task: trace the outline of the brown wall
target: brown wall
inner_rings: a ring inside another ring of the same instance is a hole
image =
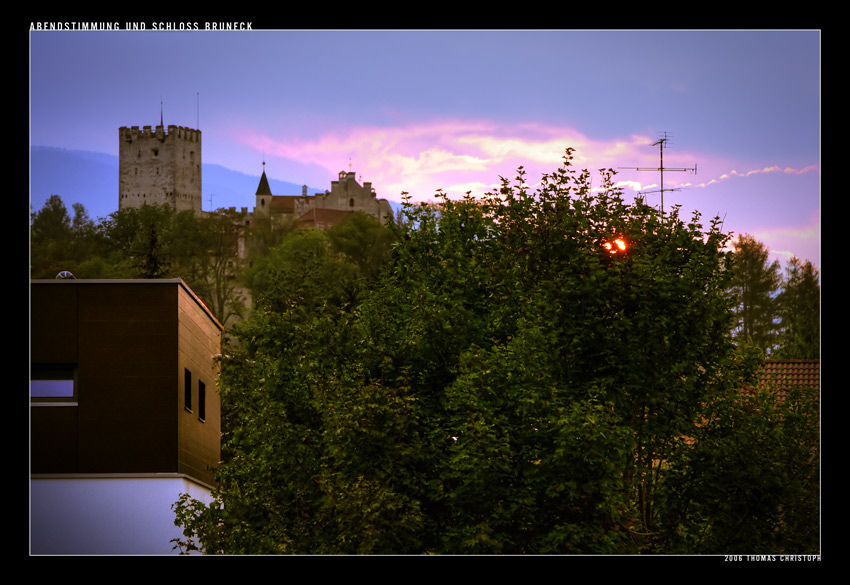
[[[212,484],[214,480],[212,471],[208,469],[208,462],[218,462],[220,458],[220,401],[216,383],[218,376],[218,362],[210,358],[221,352],[221,330],[209,318],[206,312],[188,292],[182,289],[178,298],[179,309],[178,316],[178,377],[181,389],[177,396],[178,419],[178,472],[187,474]],[[187,368],[191,373],[192,410],[188,412],[184,406],[184,372]],[[199,382],[205,383],[206,391],[206,404],[204,421],[199,421]]]
[[[35,364],[69,364],[77,366],[77,405],[32,405],[31,410],[31,473],[132,473],[183,472],[210,483],[212,474],[201,470],[218,461],[219,414],[212,355],[219,352],[220,332],[213,320],[201,310],[179,281],[84,281],[62,280],[31,283],[31,362]],[[204,356],[207,373],[207,422],[195,420],[192,426],[182,419],[182,363],[189,363],[200,371]],[[184,359],[178,335],[185,331],[200,339],[212,331],[216,334],[197,349],[190,360]],[[183,327],[180,307],[192,309],[194,323],[209,322],[209,327]],[[182,446],[181,435],[198,435],[195,441]],[[179,463],[187,458],[196,460],[189,466]],[[181,431],[184,423],[190,431]]]

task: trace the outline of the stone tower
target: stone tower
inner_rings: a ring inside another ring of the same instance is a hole
[[[178,211],[191,210],[198,214],[202,211],[201,146],[201,131],[169,124],[166,132],[163,125],[158,125],[153,131],[151,126],[144,126],[141,131],[138,126],[119,128],[119,209],[136,208],[146,204],[166,204]]]

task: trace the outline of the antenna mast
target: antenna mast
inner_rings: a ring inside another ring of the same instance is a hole
[[[669,138],[666,130],[663,137],[650,145],[653,146],[659,146],[659,152],[660,162],[659,167],[655,168],[645,167],[620,167],[618,168],[641,171],[656,171],[660,172],[660,188],[657,192],[661,194],[661,209],[662,217],[664,212],[663,193],[666,191],[676,191],[680,189],[664,189],[663,175],[665,170],[669,171],[684,172],[693,172],[696,176],[697,170],[696,163],[693,168],[665,168],[663,164],[663,150],[667,145]]]

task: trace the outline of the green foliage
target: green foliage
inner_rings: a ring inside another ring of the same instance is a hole
[[[174,225],[178,214],[168,205],[146,205],[139,208],[129,208],[120,210],[110,215],[103,223],[103,230],[110,252],[124,267],[129,277],[146,279],[171,277],[174,264],[169,244],[175,233]]]
[[[59,272],[69,270],[73,271],[77,268],[80,258],[74,245],[75,239],[71,224],[71,219],[64,204],[58,195],[51,195],[42,209],[35,213],[31,213],[30,224],[31,239],[30,244],[30,267],[32,278],[53,278]]]
[[[228,210],[220,209],[214,212],[208,212],[198,216],[191,212],[181,212],[174,216],[169,239],[169,250],[175,265],[171,272],[184,279],[189,285],[204,301],[221,323],[228,325],[232,317],[241,317],[245,312],[238,275],[240,271],[239,258],[239,244],[243,234],[241,224],[245,222],[243,214]]]
[[[351,262],[355,263],[363,274],[368,277],[374,275],[382,266],[389,255],[394,236],[393,232],[387,229],[374,217],[361,211],[345,215],[340,222],[328,229],[327,234],[334,249],[348,258]]]
[[[234,212],[223,210],[197,215],[190,211],[176,212],[169,206],[150,205],[120,210],[96,223],[90,219],[84,207],[78,203],[73,204],[74,216],[72,221],[59,196],[52,196],[40,211],[31,216],[31,278],[53,278],[60,271],[69,270],[78,278],[182,278],[198,294],[221,322],[227,324],[231,317],[243,315],[244,309],[237,278],[240,267],[238,262],[241,216]]]
[[[769,262],[768,257],[769,251],[765,245],[749,235],[743,233],[735,243],[732,266],[734,276],[732,292],[737,302],[736,311],[737,317],[736,336],[740,341],[754,344],[767,354],[771,353],[776,344],[777,320],[778,316],[776,295],[781,283],[778,261]]]
[[[39,243],[50,240],[60,242],[68,240],[72,234],[70,216],[60,196],[52,194],[45,203],[44,207],[31,217],[31,234],[33,243]]]
[[[639,202],[627,204],[605,170],[598,193],[590,194],[590,174],[573,170],[569,149],[564,167],[543,178],[541,189],[529,192],[523,174],[482,199],[451,200],[439,193],[437,205],[407,204],[394,226],[391,254],[382,262],[357,261],[358,243],[372,228],[355,234],[307,232],[290,235],[251,271],[254,315],[234,329],[235,342],[222,369],[223,456],[212,506],[186,499],[175,505],[185,536],[211,553],[569,553],[712,552],[776,547],[792,553],[818,547],[810,513],[817,499],[796,500],[812,490],[811,419],[802,398],[777,407],[765,396],[747,398],[736,391],[755,374],[759,361],[734,351],[730,260],[717,217],[704,230],[697,216],[684,221],[676,208],[664,216]],[[618,237],[628,242],[626,251],[613,253],[603,246]],[[778,411],[768,422],[754,414]]]
[[[705,406],[704,423],[696,427],[692,449],[685,450],[677,464],[679,476],[672,479],[667,487],[673,502],[671,509],[679,511],[675,546],[686,552],[715,554],[728,553],[757,554],[819,554],[819,494],[818,397],[816,391],[794,388],[778,399],[775,390],[768,387],[759,391],[752,390],[714,398]]]
[[[789,359],[815,359],[820,357],[820,295],[819,272],[809,261],[804,262],[793,256],[787,268],[782,290],[777,299],[781,324],[781,332],[779,338],[779,347],[774,357]]]

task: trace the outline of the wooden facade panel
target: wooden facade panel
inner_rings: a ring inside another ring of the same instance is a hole
[[[161,281],[46,281],[32,286],[32,365],[62,358],[73,362],[76,369],[75,406],[31,406],[32,472],[37,473],[66,473],[181,472],[211,484],[214,475],[206,469],[218,462],[220,455],[220,410],[216,386],[217,368],[212,356],[220,352],[221,329],[180,280]],[[199,380],[206,386],[206,417],[199,421],[197,411],[187,412],[183,407],[183,369],[192,370],[192,391],[196,401]]]
[[[221,351],[221,327],[209,318],[208,314],[195,298],[186,291],[181,290],[179,298],[179,347],[178,351],[180,372],[191,371],[192,411],[183,408],[179,420],[178,471],[197,477],[212,484],[214,480],[214,473],[210,468],[209,461],[218,462],[220,458],[220,397],[217,389],[218,363],[212,358]],[[205,386],[204,418],[200,417],[200,384]]]
[[[77,359],[77,342],[78,310],[77,287],[60,285],[50,289],[33,285],[30,289],[30,324],[31,356],[33,363],[75,363]]]
[[[79,473],[78,448],[78,409],[74,407],[49,407],[33,406],[31,410],[30,425],[32,429],[37,429],[41,431],[31,435],[30,448],[31,457],[30,464],[32,473]]]

